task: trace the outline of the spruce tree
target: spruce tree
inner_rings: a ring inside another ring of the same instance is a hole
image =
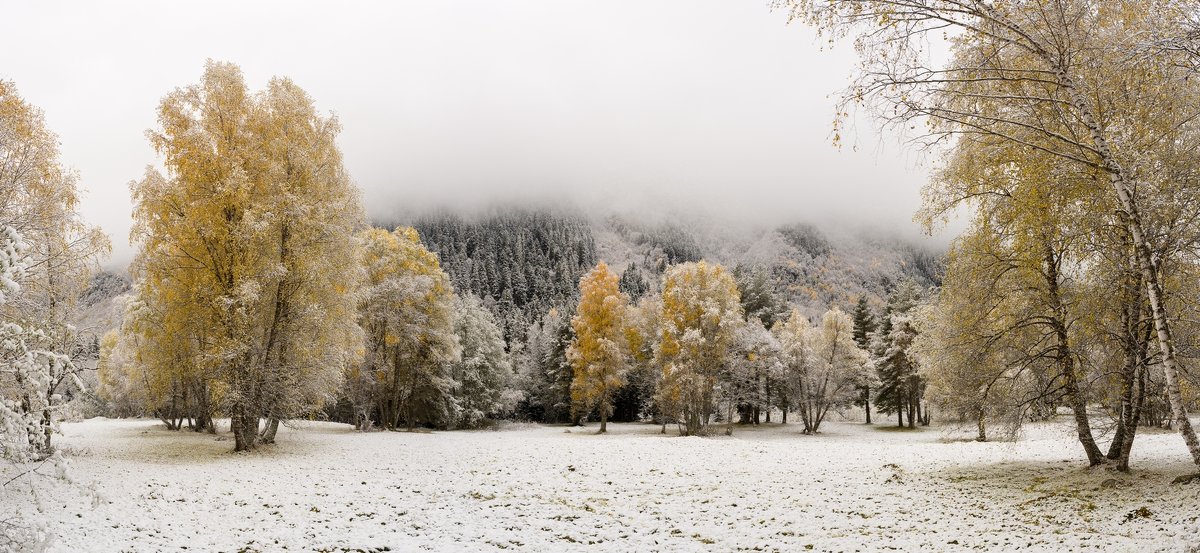
[[[786,311],[776,294],[772,284],[765,273],[760,269],[748,269],[743,266],[737,266],[733,273],[740,295],[742,308],[747,320],[752,317],[760,320],[767,329],[780,319],[782,314]]]
[[[619,286],[620,291],[628,295],[634,303],[650,290],[649,284],[635,262],[631,262],[620,275]]]
[[[897,413],[899,427],[904,425],[904,417],[907,413],[909,427],[915,426],[915,419],[920,417],[920,403],[924,385],[915,362],[908,352],[916,333],[911,317],[913,308],[920,302],[921,288],[913,281],[905,281],[889,295],[886,310],[872,346],[880,383],[875,399],[876,407],[881,413]]]
[[[853,338],[858,347],[864,350],[869,350],[871,332],[875,332],[876,326],[875,318],[871,312],[865,296],[860,296],[853,313]],[[871,405],[872,379],[864,374],[859,386],[860,395],[856,403],[865,410],[865,424],[872,424]]]

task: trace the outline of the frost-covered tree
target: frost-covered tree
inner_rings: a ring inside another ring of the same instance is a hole
[[[917,333],[911,314],[907,313],[900,315],[893,315],[890,323],[886,349],[878,363],[880,383],[876,399],[877,408],[884,413],[897,413],[897,426],[904,426],[904,417],[907,413],[909,429],[914,427],[918,418],[925,424],[920,412],[920,404],[924,389],[924,382],[920,373],[916,358],[910,350]]]
[[[622,272],[620,277],[619,286],[620,290],[629,296],[635,302],[650,291],[650,285],[636,262],[631,262]]]
[[[672,266],[665,272],[663,280],[655,361],[663,375],[656,393],[656,402],[663,415],[678,422],[682,435],[696,435],[706,433],[716,406],[716,387],[722,371],[730,361],[738,331],[744,323],[736,282],[723,266],[700,261]]]
[[[101,398],[111,402],[136,402],[141,405],[138,411],[158,417],[168,429],[181,430],[185,422],[192,430],[215,433],[216,429],[213,420],[223,399],[221,377],[208,363],[201,362],[205,329],[199,326],[195,311],[189,311],[188,299],[169,286],[151,285],[150,281],[138,281],[136,291],[126,304],[121,324],[112,339],[103,341],[98,367],[101,384]],[[172,316],[192,312],[194,317]]]
[[[455,329],[454,295],[448,277],[440,268],[437,255],[424,248],[413,228],[398,228],[392,232],[373,227],[362,234],[362,262],[366,271],[368,287],[363,295],[361,323],[367,334],[367,352],[362,373],[370,373],[376,388],[374,392],[382,425],[387,430],[397,429],[402,420],[410,431],[418,424],[448,426],[454,418],[453,391],[457,384],[450,375],[450,364],[460,360],[461,351]]]
[[[1022,296],[1034,289],[1025,285],[1012,264],[994,255],[993,236],[974,230],[957,239],[949,254],[946,279],[930,303],[920,308],[921,329],[911,349],[919,363],[922,377],[928,381],[930,400],[951,417],[974,424],[978,441],[995,438],[997,428],[1008,437],[1014,436],[1032,403],[1045,392],[1038,380],[1038,374],[1052,374],[1044,363],[1038,363],[1024,351],[1041,351],[1046,337],[1022,322],[1029,315],[1041,319],[1037,312],[1026,310],[1034,303]]]
[[[876,331],[876,322],[868,303],[866,296],[860,296],[856,304],[852,315],[854,324],[853,335],[856,345],[865,351],[869,351],[871,334]],[[863,372],[857,385],[861,393],[856,404],[864,409],[866,424],[872,424],[871,407],[872,390],[878,378],[869,370]]]
[[[159,127],[149,133],[152,145],[162,157],[166,174],[149,169],[143,179],[130,186],[135,204],[133,237],[140,247],[134,268],[140,299],[164,328],[184,330],[178,333],[161,333],[155,348],[192,352],[183,362],[196,367],[220,384],[223,409],[230,417],[237,451],[248,450],[273,440],[279,421],[315,410],[336,390],[344,370],[361,350],[361,333],[356,324],[357,289],[362,269],[350,253],[363,218],[358,193],[345,171],[335,139],[341,128],[335,118],[319,115],[311,97],[287,78],[273,78],[263,92],[251,93],[236,65],[209,61],[200,83],[177,89],[163,98],[158,109]],[[168,364],[156,362],[151,370],[172,370]],[[260,420],[269,420],[261,435]]]
[[[117,328],[105,334],[100,343],[100,354],[97,369],[99,383],[97,394],[106,403],[105,412],[117,417],[140,417],[154,413],[149,407],[151,400],[143,379],[144,374],[136,360],[133,345],[129,341],[137,335],[122,332]]]
[[[518,411],[528,418],[548,423],[571,422],[572,406],[570,388],[574,372],[565,354],[574,332],[569,322],[558,309],[552,309],[527,328],[525,343],[515,354],[518,364],[518,389],[523,398],[518,406]]]
[[[451,394],[454,404],[454,426],[461,428],[474,428],[480,426],[489,418],[500,416],[511,410],[516,402],[515,392],[512,388],[513,372],[512,364],[501,332],[492,313],[483,307],[479,298],[471,294],[464,294],[455,298],[454,330],[461,347],[461,359],[450,363],[448,376],[455,382]]]
[[[57,137],[46,128],[42,112],[22,99],[11,82],[0,80],[0,245],[0,324],[4,325],[0,363],[0,392],[12,415],[39,421],[37,452],[49,453],[58,414],[64,403],[85,389],[79,376],[87,362],[94,360],[93,336],[84,336],[71,324],[81,296],[96,269],[97,259],[109,251],[108,239],[99,230],[86,224],[78,212],[79,194],[77,176],[60,164]]]
[[[600,433],[606,432],[608,419],[612,412],[614,399],[618,390],[626,384],[625,374],[628,370],[630,353],[627,341],[627,314],[629,299],[619,288],[619,277],[602,262],[580,280],[580,299],[571,322],[574,334],[567,351],[567,358],[573,369],[571,396],[576,408],[585,413],[595,409],[600,413]]]
[[[768,414],[774,407],[782,387],[782,355],[781,346],[776,338],[757,317],[750,317],[747,323],[738,330],[734,351],[729,363],[725,366],[720,383],[722,399],[728,408],[726,421],[731,422],[735,411],[739,415],[741,424],[760,424],[762,413]],[[789,405],[785,403],[780,406],[786,409]]]
[[[49,345],[44,332],[35,328],[23,327],[7,320],[0,320],[0,461],[19,463],[45,459],[60,461],[61,457],[50,451],[50,436],[57,428],[56,412],[63,406],[54,393],[53,378],[55,374],[74,374],[69,357],[44,348]],[[0,308],[21,291],[20,282],[26,273],[28,244],[13,227],[0,225]],[[24,513],[3,508],[0,513],[0,549],[16,551],[44,549],[47,542],[36,529],[25,524]],[[14,479],[9,479],[0,486],[7,487]],[[33,470],[24,473],[36,476]]]
[[[974,212],[968,231],[956,242],[948,257],[955,271],[948,275],[936,305],[950,309],[963,300],[952,295],[971,296],[975,309],[989,318],[983,325],[964,324],[962,329],[968,336],[982,327],[989,334],[985,340],[973,340],[980,356],[990,349],[1002,349],[1004,364],[1032,376],[1042,390],[1021,391],[1017,397],[1027,396],[1030,414],[1050,413],[1059,401],[1071,407],[1077,435],[1091,465],[1106,462],[1092,430],[1088,407],[1097,395],[1092,384],[1100,378],[1084,353],[1096,350],[1100,341],[1080,331],[1099,328],[1089,324],[1123,308],[1098,302],[1085,308],[1080,285],[1089,281],[1088,275],[1116,266],[1120,275],[1107,288],[1122,290],[1130,285],[1121,283],[1130,273],[1131,252],[1123,225],[1098,222],[1111,218],[1117,207],[1096,204],[1105,198],[1094,196],[1092,171],[1059,164],[1043,152],[1027,152],[1017,145],[966,143],[958,146],[926,190],[927,201],[940,212],[964,196],[978,196],[972,202]],[[1186,228],[1200,199],[1190,186],[1182,186],[1171,198],[1179,207],[1156,209],[1156,217],[1146,219],[1147,228],[1156,229],[1155,250],[1174,249],[1176,229]],[[1178,270],[1168,289],[1171,293],[1187,272]],[[1127,302],[1140,309],[1139,295],[1125,296]],[[1124,355],[1110,352],[1096,357],[1099,362]],[[1001,372],[998,367],[980,366],[984,374]],[[998,415],[1015,406],[992,405]],[[1174,269],[1173,263],[1161,266],[1163,270]]]
[[[912,319],[912,312],[922,299],[922,289],[913,281],[909,280],[902,283],[890,294],[879,332],[873,346],[875,357],[874,363],[879,380],[878,388],[875,398],[876,407],[881,413],[897,414],[899,427],[904,425],[904,415],[908,415],[908,426],[913,428],[918,420],[926,424],[921,405],[925,387],[916,360],[909,350],[918,330]]]
[[[548,413],[547,405],[555,402],[546,396],[549,381],[545,367],[553,343],[563,319],[556,310],[551,310],[526,328],[522,340],[516,342],[512,350],[516,376],[516,389],[520,396],[516,411],[519,417],[536,421],[545,421]]]
[[[50,436],[58,425],[54,413],[61,405],[52,386],[55,374],[70,373],[70,358],[47,348],[52,346],[46,333],[40,329],[27,327],[8,321],[0,321],[0,457],[17,462],[22,462],[48,455],[50,451]],[[21,291],[20,283],[26,272],[26,257],[29,246],[12,226],[0,227],[0,307],[4,307],[8,299]]]
[[[853,322],[850,316],[835,308],[826,312],[817,326],[810,325],[805,317],[795,309],[786,321],[777,326],[776,333],[784,353],[786,370],[794,396],[792,407],[800,413],[806,435],[818,432],[829,410],[851,404],[857,396],[856,384],[858,376],[869,362],[867,353],[858,346],[853,337]]]
[[[1191,248],[1158,252],[1154,219],[1177,205],[1177,196],[1195,185],[1177,186],[1191,180],[1171,160],[1194,155],[1198,91],[1195,75],[1195,3],[1175,0],[1146,0],[1137,4],[1096,0],[1023,0],[1008,2],[964,2],[953,0],[788,0],[791,15],[838,37],[851,37],[863,61],[838,110],[840,123],[853,111],[848,104],[862,104],[899,129],[922,128],[918,141],[926,145],[974,145],[1014,151],[1002,156],[1011,162],[1032,155],[1046,155],[1066,174],[1086,174],[1079,184],[1090,196],[1081,205],[1111,205],[1111,216],[1097,218],[1090,230],[1097,233],[1114,224],[1125,228],[1150,310],[1167,396],[1175,423],[1195,464],[1200,465],[1200,442],[1187,414],[1176,333],[1182,319],[1168,292],[1172,262],[1193,256]],[[931,63],[930,45],[946,36],[952,37],[953,53],[942,63]],[[1000,194],[994,189],[954,199],[955,205]],[[1194,226],[1180,228],[1194,237]]]
[[[756,318],[768,329],[786,313],[786,308],[779,299],[767,274],[760,268],[751,269],[744,266],[739,266],[732,272],[737,283],[743,311],[747,319]]]

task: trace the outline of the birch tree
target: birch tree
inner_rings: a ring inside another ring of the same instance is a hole
[[[1174,421],[1195,462],[1200,465],[1200,444],[1190,423],[1180,389],[1179,364],[1172,335],[1173,323],[1147,233],[1143,210],[1155,207],[1154,184],[1162,180],[1155,156],[1198,122],[1197,81],[1189,77],[1187,52],[1163,49],[1149,56],[1129,55],[1141,47],[1144,36],[1177,33],[1195,20],[1192,3],[1167,0],[1127,3],[1092,0],[1018,0],[999,2],[962,2],[955,0],[786,0],[791,16],[814,25],[835,37],[851,37],[862,62],[838,112],[838,133],[854,105],[863,105],[902,130],[927,129],[912,139],[924,146],[946,144],[954,140],[1014,144],[1052,156],[1061,163],[1096,171],[1095,196],[1108,196],[1120,211],[1131,238],[1151,311]],[[948,63],[936,65],[929,61],[928,44],[948,35],[954,52]]]
[[[223,410],[230,415],[236,451],[249,450],[272,440],[280,421],[315,409],[335,391],[345,367],[361,354],[361,334],[356,325],[357,291],[361,268],[346,252],[353,251],[355,233],[363,221],[358,193],[346,174],[335,139],[341,128],[335,118],[317,114],[312,98],[287,78],[273,78],[262,92],[251,93],[236,65],[209,61],[200,83],[177,89],[164,97],[158,108],[159,127],[149,133],[151,143],[162,157],[166,174],[151,170],[131,187],[135,207],[133,237],[140,248],[133,270],[142,298],[160,320],[161,327],[186,330],[163,339],[186,341],[195,353],[184,361],[221,384]],[[169,370],[168,364],[156,363],[152,370]],[[260,435],[260,420],[265,417],[269,423]]]
[[[947,270],[944,282],[930,303],[919,308],[920,331],[911,348],[928,383],[930,400],[951,417],[974,423],[977,441],[986,441],[999,435],[1014,437],[1028,413],[1042,400],[1058,401],[1062,380],[1058,377],[1054,357],[1063,350],[1056,347],[1058,335],[1052,331],[1061,320],[1037,307],[1038,283],[1042,282],[1039,262],[1022,263],[1000,247],[1001,236],[990,226],[971,229],[955,241],[947,255]],[[1084,434],[1089,440],[1093,437],[1089,426]],[[1098,454],[1094,447],[1084,449]]]
[[[853,321],[850,316],[835,308],[826,312],[817,326],[813,327],[799,311],[793,310],[790,317],[776,329],[793,383],[794,398],[792,405],[801,415],[805,434],[817,433],[830,409],[852,404],[857,396],[856,378],[869,361],[867,353],[856,345],[853,334]]]

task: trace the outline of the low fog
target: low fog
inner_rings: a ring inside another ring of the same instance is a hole
[[[843,149],[830,144],[835,94],[845,86],[856,57],[849,45],[830,45],[764,2],[477,2],[443,3],[359,3],[340,5],[336,13],[317,3],[123,3],[118,6],[27,2],[10,6],[0,25],[0,78],[13,80],[26,100],[44,109],[49,127],[61,137],[64,163],[79,171],[86,192],[82,213],[114,237],[113,268],[131,260],[129,182],[158,160],[145,138],[160,98],[172,88],[198,82],[206,58],[239,63],[252,89],[260,89],[272,75],[290,76],[345,126],[339,142],[373,219],[386,220],[434,207],[475,209],[488,204],[564,203],[589,212],[657,213],[686,210],[758,224],[804,220],[823,225],[873,226],[916,237],[920,229],[910,221],[928,171],[920,155],[904,150],[892,136],[876,134],[872,121],[861,119]]]

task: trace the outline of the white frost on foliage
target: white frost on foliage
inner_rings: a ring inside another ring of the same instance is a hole
[[[449,365],[449,376],[453,381],[452,397],[455,426],[469,428],[480,426],[488,417],[500,415],[513,408],[519,398],[511,388],[513,377],[513,367],[500,330],[493,315],[482,304],[477,296],[465,294],[455,299],[455,317],[454,328],[461,347],[461,358]]]
[[[22,239],[19,233],[13,228],[9,226],[0,227],[0,304],[6,303],[8,297],[20,291],[19,279],[23,276],[25,268],[25,254],[29,247]]]
[[[60,479],[65,480],[66,462],[57,452],[48,456],[44,448],[46,432],[57,432],[57,417],[53,414],[61,405],[60,398],[52,392],[53,377],[73,368],[70,358],[49,350],[50,338],[43,330],[5,320],[0,322],[0,458],[10,463],[0,465],[0,474],[14,469],[18,473],[0,479],[0,549],[15,547],[35,550],[47,546],[53,537],[45,522],[17,504],[19,499],[40,497],[33,483],[34,479],[45,475],[28,466],[29,462],[43,459]],[[0,307],[21,290],[19,280],[24,274],[26,253],[29,248],[15,228],[0,226]],[[23,495],[27,487],[30,495]]]

